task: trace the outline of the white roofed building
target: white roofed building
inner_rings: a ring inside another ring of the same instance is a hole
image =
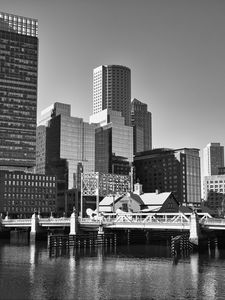
[[[158,190],[154,193],[142,193],[142,185],[137,182],[134,186],[134,192],[132,193],[130,192],[123,196],[106,196],[99,204],[99,211],[103,213],[115,212],[119,211],[135,213],[144,212],[179,212],[179,203],[174,196],[172,192],[166,192],[160,193]]]

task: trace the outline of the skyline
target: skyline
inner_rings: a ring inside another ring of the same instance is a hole
[[[225,88],[223,80],[225,73],[225,33],[223,29],[225,24],[224,15],[225,1],[147,1],[143,0],[139,1],[128,0],[110,2],[98,0],[92,1],[54,1],[2,0],[0,11],[38,19],[39,27],[39,71],[38,94],[38,120],[40,116],[40,111],[55,102],[62,102],[71,104],[73,116],[80,117],[87,121],[92,113],[92,73],[94,68],[102,65],[117,64],[126,66],[131,69],[131,96],[147,104],[149,110],[152,114],[153,132],[153,148],[163,147],[174,148],[193,147],[202,150],[209,142],[220,142],[223,146],[225,142],[223,107],[222,100],[225,94]]]

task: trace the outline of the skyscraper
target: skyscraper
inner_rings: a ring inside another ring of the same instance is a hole
[[[36,121],[37,101],[38,56],[38,21],[34,19],[18,16],[11,14],[0,12],[0,104],[0,169],[9,170],[26,170],[31,167],[35,166]]]
[[[150,150],[152,149],[152,117],[151,112],[148,112],[147,104],[143,103],[137,99],[133,99],[131,103],[131,124],[133,128],[134,153],[139,152]]]
[[[203,150],[203,176],[219,175],[219,168],[225,167],[224,166],[224,146],[221,146],[220,143],[209,143]]]
[[[130,69],[124,66],[116,65],[105,65],[97,67],[93,71],[93,114],[97,113],[105,109],[110,109],[116,111],[120,111],[125,119],[125,125],[130,125],[130,112],[131,90],[131,73]]]
[[[95,126],[84,122],[83,119],[71,116],[71,109],[70,105],[62,103],[54,103],[51,118],[48,122],[48,126],[46,128],[46,133],[42,125],[37,128],[37,141],[40,141],[37,145],[37,165],[38,171],[43,173],[42,171],[45,165],[45,173],[49,175],[57,175],[58,180],[66,180],[69,189],[75,188],[80,179],[78,177],[81,164],[82,165],[84,172],[93,172],[95,167]]]
[[[131,165],[133,161],[133,131],[131,126],[125,125],[124,117],[121,116],[121,112],[106,109],[95,114],[90,117],[90,123],[98,124],[95,131],[95,171],[99,172],[108,173],[113,173],[117,174],[128,175],[131,170]]]

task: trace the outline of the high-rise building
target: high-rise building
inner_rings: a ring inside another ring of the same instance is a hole
[[[143,103],[137,99],[133,99],[131,103],[131,124],[133,128],[134,153],[150,150],[152,149],[152,117],[151,112],[148,112],[147,104]]]
[[[38,152],[36,161],[40,163],[36,168],[40,168],[39,173],[43,168],[43,164],[45,164],[45,174],[52,175],[56,175],[58,180],[66,181],[66,189],[76,188],[79,181],[80,166],[81,164],[84,172],[93,172],[95,167],[95,126],[84,122],[83,119],[71,116],[71,112],[70,105],[62,103],[54,103],[51,118],[48,122],[48,126],[46,128],[46,138],[44,138],[45,133],[42,125],[38,127],[37,141],[40,141],[37,145]],[[44,145],[45,141],[46,139],[46,145]]]
[[[116,111],[120,111],[125,119],[125,125],[130,125],[130,119],[131,85],[131,73],[130,69],[124,66],[116,65],[103,65],[98,67],[93,70],[93,115],[105,109],[110,109]]]
[[[220,143],[209,143],[203,150],[203,176],[219,175],[219,168],[225,167],[224,166],[224,146],[221,146]]]
[[[128,175],[131,170],[131,165],[133,161],[133,131],[132,127],[125,125],[124,117],[121,116],[121,112],[106,109],[95,114],[90,117],[90,123],[99,124],[96,128],[95,135],[95,172],[112,173],[126,175]]]
[[[0,112],[0,169],[5,170],[19,170],[23,171],[35,166],[36,123],[37,99],[38,58],[38,21],[35,19],[28,18],[6,13],[0,12]]]
[[[135,170],[136,174],[136,180],[139,180],[143,187],[143,192],[153,192],[157,190],[161,192],[172,192],[180,203],[188,204],[193,203],[201,203],[201,189],[200,164],[199,149],[194,149],[184,148],[182,149],[156,149],[137,153],[134,159]]]

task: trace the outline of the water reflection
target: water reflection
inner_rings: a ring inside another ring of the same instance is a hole
[[[58,249],[50,254],[45,243],[27,246],[18,246],[7,243],[0,243],[0,273],[1,299],[44,299],[63,299],[162,299],[221,299],[225,298],[225,288],[223,284],[223,279],[225,275],[225,253],[216,246],[202,254],[194,253],[190,255],[182,254],[175,263],[171,256],[169,247],[165,245],[137,245],[118,247],[95,247],[83,249]]]
[[[36,248],[34,244],[32,244],[32,246],[31,244],[29,248],[30,250],[30,283],[33,284],[34,284],[34,280],[35,264],[35,256]]]

